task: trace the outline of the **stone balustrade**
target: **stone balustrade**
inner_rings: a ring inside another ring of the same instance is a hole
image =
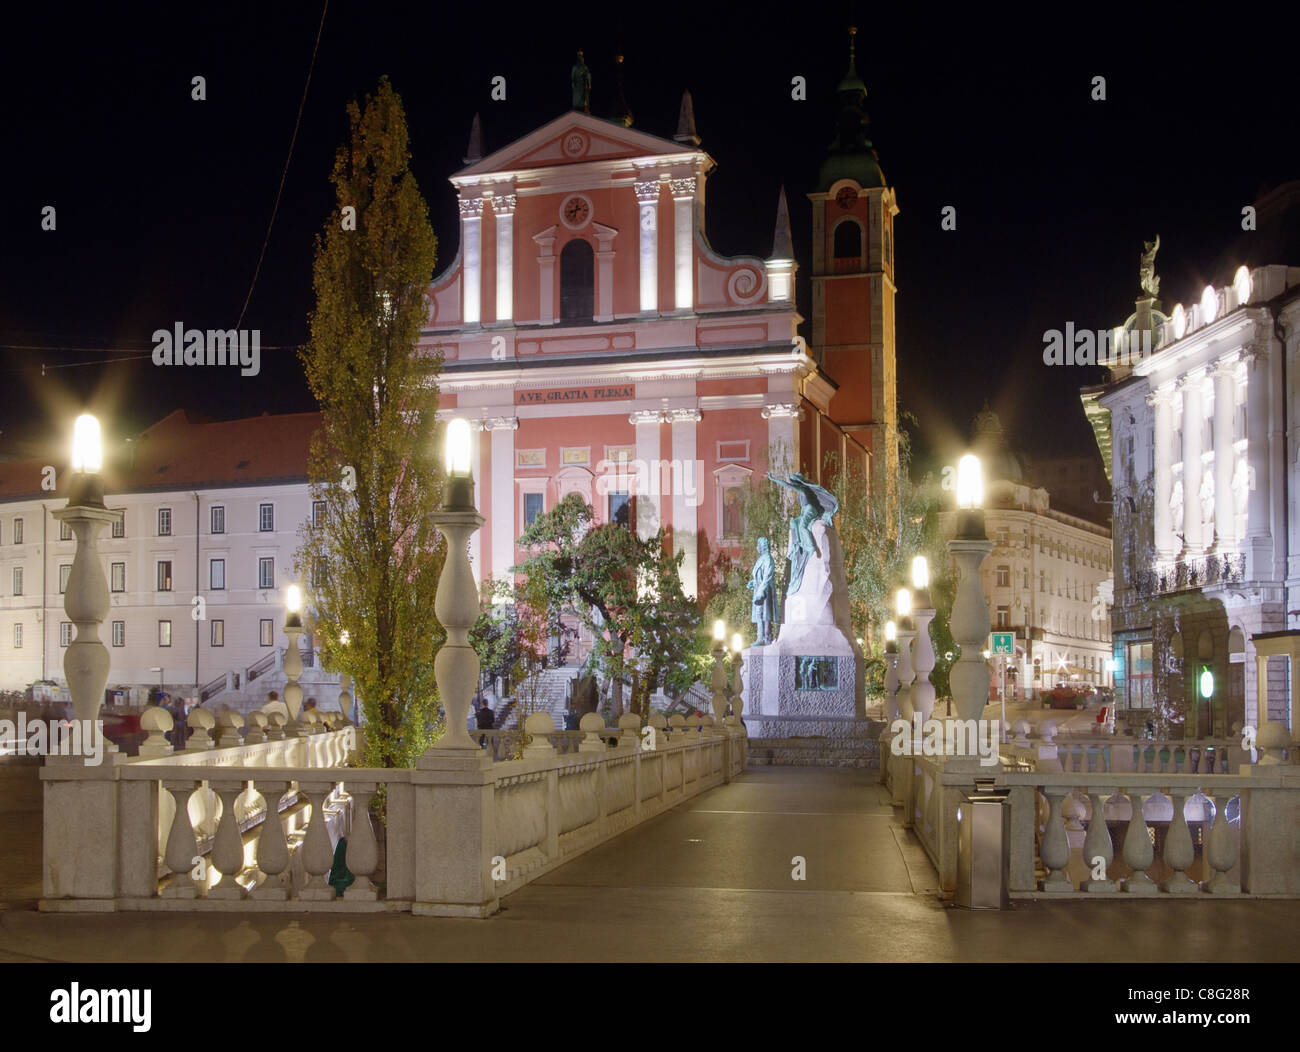
[[[1246,766],[1236,775],[1170,769],[1152,773],[1033,769],[1023,760],[1014,767],[999,765],[980,775],[1009,794],[1009,890],[1013,897],[1136,895],[1300,896],[1300,857],[1294,852],[1292,832],[1300,821],[1300,768],[1284,764]],[[903,791],[903,817],[931,858],[945,892],[955,890],[959,811],[964,793],[974,790],[971,772],[951,769],[943,757],[895,757],[894,778]]]
[[[168,753],[155,742],[155,754],[132,758],[110,753],[98,768],[67,757],[41,770],[46,794],[44,910],[368,911],[397,909],[436,915],[488,916],[503,896],[601,842],[744,771],[746,735],[738,722],[718,729],[710,717],[669,722],[652,718],[647,732],[626,715],[615,729],[589,714],[577,732],[556,732],[547,713],[531,715],[524,759],[495,761],[489,750],[429,750],[413,770],[345,768],[357,730],[316,733],[308,720],[286,737],[280,713],[250,713],[248,727],[267,730],[264,740],[219,747],[222,731],[238,732],[234,721],[201,721],[207,747]],[[340,896],[328,880],[340,838],[347,839],[341,858],[355,879]],[[383,829],[370,820],[370,800],[382,791],[387,814]],[[474,732],[489,737],[493,750],[510,732]]]

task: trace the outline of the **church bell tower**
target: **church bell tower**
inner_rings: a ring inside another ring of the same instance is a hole
[[[864,107],[868,90],[855,69],[855,28],[851,28],[848,70],[839,84],[836,135],[821,166],[815,191],[808,195],[812,203],[812,350],[823,370],[838,386],[829,406],[830,418],[871,452],[873,491],[892,490],[899,471],[896,390],[895,329],[894,220],[899,211],[894,189],[887,184],[869,135],[869,118]]]

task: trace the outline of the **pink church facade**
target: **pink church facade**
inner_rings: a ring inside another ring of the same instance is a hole
[[[575,491],[593,507],[598,521],[625,521],[645,537],[663,527],[672,550],[685,552],[682,575],[686,593],[697,595],[703,569],[718,551],[736,551],[741,528],[736,501],[740,488],[766,471],[768,449],[785,449],[791,465],[816,478],[829,452],[870,469],[869,443],[830,418],[831,399],[846,395],[818,366],[797,331],[793,255],[783,194],[772,255],[724,257],[712,250],[704,233],[705,183],[716,162],[698,146],[687,98],[677,136],[670,140],[573,110],[487,157],[474,158],[450,179],[459,196],[460,234],[458,254],[431,285],[433,308],[420,346],[444,356],[439,416],[464,416],[476,425],[473,460],[478,506],[486,521],[471,551],[477,576],[504,578],[522,555],[516,540],[534,516]]]

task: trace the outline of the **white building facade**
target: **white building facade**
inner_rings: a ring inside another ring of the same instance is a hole
[[[1297,442],[1289,421],[1296,397],[1300,267],[1240,267],[1231,285],[1206,288],[1197,304],[1152,317],[1154,353],[1118,372],[1113,383],[1083,392],[1102,449],[1109,445],[1116,506],[1116,604],[1113,612],[1118,698],[1130,711],[1146,710],[1163,723],[1183,726],[1186,736],[1227,735],[1242,725],[1258,726],[1262,719],[1290,722],[1286,665],[1258,656],[1253,637],[1289,632],[1300,607],[1300,535],[1290,509],[1298,485]]]
[[[285,587],[293,582],[299,529],[314,511],[306,480],[306,443],[319,417],[305,414],[211,424],[189,422],[184,413],[173,413],[127,446],[128,463],[106,469],[106,506],[122,512],[122,521],[100,534],[99,558],[110,592],[110,610],[100,632],[111,658],[109,689],[126,692],[114,700],[140,703],[148,689],[162,684],[169,693],[230,701],[260,673],[275,675],[284,654]],[[63,609],[65,587],[75,553],[75,540],[50,514],[67,503],[49,493],[42,499],[19,494],[40,479],[40,464],[4,464],[0,509],[0,690],[22,690],[39,680],[63,684],[63,657],[75,631]],[[304,658],[313,663],[309,640],[303,640]],[[170,477],[174,483],[148,485],[158,477]]]

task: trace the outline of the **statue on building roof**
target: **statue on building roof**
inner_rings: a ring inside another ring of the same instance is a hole
[[[590,114],[591,73],[585,63],[583,52],[578,50],[575,63],[571,70],[572,108]]]
[[[1160,279],[1155,273],[1154,260],[1160,246],[1160,238],[1158,233],[1154,242],[1144,242],[1144,251],[1140,258],[1139,276],[1141,289],[1144,296],[1154,299],[1158,298],[1159,283]]]

